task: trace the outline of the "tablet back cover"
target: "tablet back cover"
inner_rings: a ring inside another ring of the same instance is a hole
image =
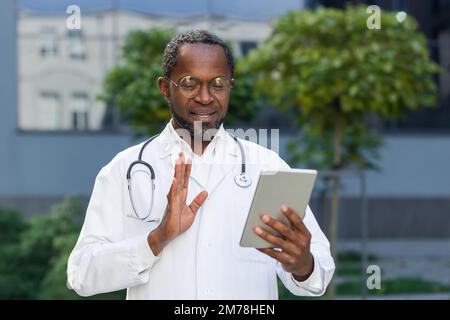
[[[260,220],[260,216],[264,213],[281,220],[289,226],[289,222],[281,211],[281,205],[284,204],[293,209],[303,218],[307,207],[317,174],[317,170],[293,169],[274,172],[264,171],[261,172],[246,223],[244,227],[240,242],[241,247],[249,247],[260,248],[271,247],[273,246],[255,234],[253,230],[253,226],[258,224],[264,229],[276,235],[278,233],[266,225]]]

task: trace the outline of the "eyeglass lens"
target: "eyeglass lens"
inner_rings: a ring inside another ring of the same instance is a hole
[[[190,76],[186,76],[179,80],[178,85],[180,91],[185,97],[190,98],[197,96],[200,90],[201,85],[201,81],[194,77]],[[217,98],[222,98],[227,96],[231,87],[229,80],[224,77],[219,77],[212,79],[209,83],[209,93]]]

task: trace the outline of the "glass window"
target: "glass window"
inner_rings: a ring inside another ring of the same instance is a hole
[[[56,33],[53,29],[44,29],[41,34],[40,56],[45,57],[53,57],[57,56],[58,52],[57,34]]]
[[[77,130],[81,131],[90,130],[122,130],[117,121],[109,125],[102,121],[107,109],[106,102],[94,99],[102,91],[102,82],[108,70],[112,68],[116,62],[114,58],[116,51],[121,47],[112,45],[117,40],[113,36],[112,29],[108,27],[109,18],[115,16],[109,12],[86,15],[86,27],[81,30],[71,30],[66,28],[67,16],[64,10],[60,15],[44,11],[34,10],[24,10],[19,6],[17,30],[18,99],[17,125],[20,130],[66,131]]]
[[[61,106],[61,100],[60,96],[57,92],[51,91],[44,91],[40,93],[38,102],[37,106],[38,110],[37,109],[36,125],[36,129],[51,130],[61,129],[62,125],[61,118],[62,113]]]
[[[450,6],[450,0],[435,0],[435,6],[436,11],[438,11],[449,8]]]
[[[69,55],[71,59],[78,60],[84,60],[87,58],[86,54],[86,50],[84,38],[83,34],[81,30],[69,30],[67,33],[68,42],[69,50]]]
[[[89,103],[90,105],[88,93],[84,92],[74,92],[72,96],[71,102],[70,109],[72,128],[76,130],[85,130],[89,129],[88,121]]]
[[[242,55],[243,56],[247,55],[248,52],[252,49],[257,47],[257,42],[253,41],[241,41],[240,43],[240,47]]]

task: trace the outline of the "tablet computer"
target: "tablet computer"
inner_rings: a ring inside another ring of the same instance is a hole
[[[244,247],[265,248],[273,246],[254,233],[253,226],[259,225],[265,230],[275,235],[279,235],[276,231],[263,223],[260,218],[263,213],[267,214],[284,222],[289,226],[289,222],[281,211],[281,205],[286,205],[296,211],[303,220],[317,174],[317,170],[295,169],[287,169],[289,170],[271,171],[261,171],[252,202],[242,234],[240,242],[240,246]]]

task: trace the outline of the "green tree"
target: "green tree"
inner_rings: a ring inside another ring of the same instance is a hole
[[[146,31],[134,31],[129,33],[125,39],[122,49],[122,56],[121,63],[109,71],[105,77],[102,91],[98,98],[106,103],[109,107],[116,106],[121,117],[129,122],[137,135],[152,135],[160,131],[170,118],[170,111],[157,86],[157,78],[163,74],[162,63],[163,53],[166,45],[175,34],[175,30],[154,28]],[[240,121],[251,121],[257,113],[261,103],[254,93],[253,86],[253,78],[241,72],[241,66],[236,62],[235,79],[235,87],[232,91],[229,107],[229,113],[226,119],[228,124]]]
[[[18,299],[24,297],[28,289],[27,284],[22,281],[19,272],[21,266],[18,253],[19,247],[20,234],[26,229],[27,225],[25,221],[17,211],[12,209],[0,209],[0,292],[0,299]]]
[[[134,31],[129,33],[125,39],[122,49],[121,63],[108,72],[104,79],[102,92],[98,98],[107,103],[108,107],[116,106],[120,116],[128,122],[138,135],[146,134],[151,135],[159,131],[161,127],[170,117],[170,112],[164,99],[160,93],[157,84],[157,78],[163,73],[162,64],[162,56],[165,46],[174,34],[174,30],[152,29],[148,31]]]
[[[334,169],[353,168],[366,169],[375,167],[374,159],[381,142],[379,135],[367,125],[367,117],[372,116],[383,118],[402,117],[409,112],[434,105],[436,92],[433,76],[438,70],[438,66],[430,59],[424,35],[417,30],[417,22],[410,16],[402,23],[397,21],[393,12],[382,11],[380,30],[369,30],[366,23],[369,16],[364,6],[347,6],[345,10],[320,8],[310,11],[291,11],[277,20],[272,32],[263,45],[249,54],[246,59],[244,72],[257,74],[256,89],[282,110],[294,109],[298,115],[299,135],[290,146],[294,161],[321,169]],[[333,179],[330,234],[333,256],[336,240],[339,178]]]
[[[31,218],[28,222],[28,228],[21,234],[20,239],[19,255],[21,263],[20,274],[23,282],[29,284],[29,291],[26,298],[38,298],[42,287],[42,281],[52,267],[51,260],[60,253],[54,245],[54,241],[59,237],[70,237],[74,234],[79,232],[79,226],[74,220],[74,216],[82,211],[77,198],[70,198],[65,201],[55,206],[50,214],[42,215]]]
[[[81,227],[80,221],[85,211],[81,197],[70,197],[54,206],[51,213],[34,217],[25,221],[17,211],[5,209],[0,209],[0,299],[125,299],[125,290],[86,298],[79,297],[75,292],[68,289],[66,285],[67,277],[66,273],[68,258],[77,240]]]

